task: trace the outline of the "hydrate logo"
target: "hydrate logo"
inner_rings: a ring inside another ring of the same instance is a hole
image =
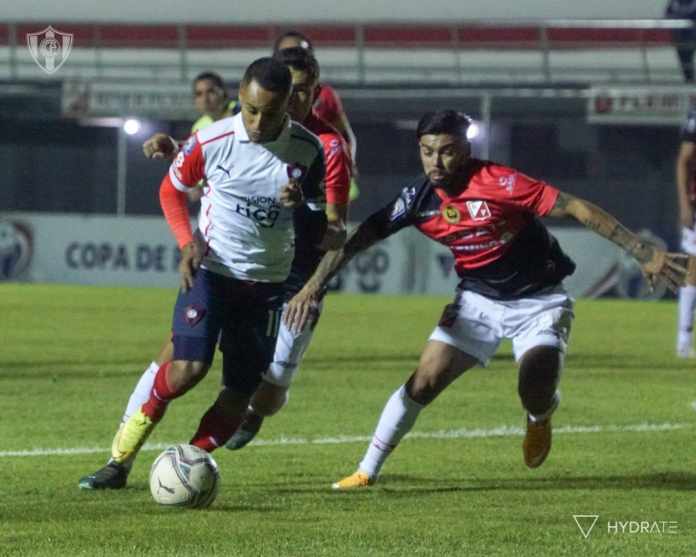
[[[66,61],[71,51],[73,40],[73,34],[61,32],[49,25],[48,27],[38,32],[26,34],[27,45],[32,57],[40,68],[49,75],[55,73]]]
[[[575,522],[584,538],[587,539],[591,533],[600,515],[573,515]]]

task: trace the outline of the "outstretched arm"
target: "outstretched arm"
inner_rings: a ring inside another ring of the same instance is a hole
[[[302,330],[312,316],[318,303],[322,293],[333,276],[358,253],[368,248],[384,237],[374,219],[370,218],[364,222],[354,231],[350,235],[344,246],[337,250],[327,252],[322,259],[314,273],[304,286],[300,292],[291,299],[285,311],[284,319],[287,325],[294,330]]]
[[[676,291],[678,287],[683,285],[687,274],[687,265],[693,266],[694,262],[685,254],[668,253],[645,241],[622,225],[611,215],[599,207],[589,202],[566,193],[560,192],[553,208],[548,216],[557,218],[572,217],[596,233],[606,238],[623,249],[638,261],[646,277],[653,287],[656,280],[662,280],[671,289]]]

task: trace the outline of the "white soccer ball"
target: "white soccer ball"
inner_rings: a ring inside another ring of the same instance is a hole
[[[219,486],[219,474],[217,465],[212,457],[205,451],[192,445],[180,444],[168,448],[158,456],[151,467],[149,483],[152,496],[156,502],[162,505],[196,508],[206,508],[215,500]]]

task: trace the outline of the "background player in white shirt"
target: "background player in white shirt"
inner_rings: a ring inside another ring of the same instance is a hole
[[[696,203],[696,109],[691,109],[681,132],[681,141],[676,163],[676,178],[679,213],[679,222],[681,229],[681,249],[691,255],[696,255],[696,230],[694,210]],[[696,276],[688,274],[686,284],[679,290],[678,313],[678,327],[676,349],[677,356],[683,358],[692,358],[696,355],[693,344],[693,335],[694,313],[696,309]]]
[[[576,268],[537,217],[571,217],[623,248],[639,262],[649,281],[663,280],[673,289],[684,282],[687,255],[665,253],[642,241],[599,207],[504,166],[471,158],[466,133],[470,120],[456,111],[442,111],[424,116],[416,129],[424,175],[402,190],[395,200],[361,224],[341,250],[327,254],[312,277],[285,310],[289,324],[300,329],[330,278],[356,253],[407,226],[415,226],[427,236],[451,248],[460,281],[454,302],[448,305],[423,352],[415,373],[388,399],[367,452],[355,473],[332,485],[336,490],[364,487],[375,481],[387,457],[415,422],[421,410],[469,368],[486,364],[504,338],[512,339],[515,358],[519,363],[518,393],[527,415],[527,431],[523,444],[524,461],[530,469],[542,465],[551,448],[551,416],[560,402],[557,390],[573,314],[572,301],[562,288],[561,281]]]
[[[137,451],[163,415],[169,402],[194,386],[208,371],[219,336],[223,357],[223,388],[215,403],[204,416],[191,442],[209,451],[224,443],[241,421],[250,398],[272,358],[279,323],[283,282],[288,275],[294,252],[293,208],[303,201],[322,211],[324,167],[322,149],[317,138],[287,117],[286,110],[291,91],[291,76],[285,65],[266,57],[252,63],[245,73],[240,92],[241,114],[218,122],[195,134],[182,148],[161,185],[160,196],[164,213],[181,249],[181,288],[173,315],[174,360],[159,367],[149,399],[129,418],[114,440],[108,469],[117,480],[106,486],[89,485],[89,476],[80,481],[81,487],[122,487]],[[203,242],[193,241],[184,191],[193,187],[203,178],[208,182],[206,210],[202,212],[198,228]]]

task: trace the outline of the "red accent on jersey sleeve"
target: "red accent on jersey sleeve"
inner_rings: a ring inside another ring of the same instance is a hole
[[[497,182],[497,186],[501,194],[501,202],[514,205],[534,213],[540,216],[545,216],[553,209],[559,193],[558,189],[545,182],[534,179],[513,169],[497,165],[490,168],[491,175]]]
[[[342,103],[338,94],[330,85],[321,84],[319,94],[313,108],[315,115],[330,124],[333,125],[341,121],[341,115],[344,111]]]
[[[173,186],[180,191],[185,191],[189,188],[195,187],[201,180],[205,178],[205,161],[201,146],[198,140],[198,135],[194,133],[186,142],[171,165],[169,171],[169,177]]]
[[[337,133],[333,134],[325,134],[320,137],[324,148],[325,168],[325,191],[327,203],[338,205],[347,204],[349,200],[349,196],[351,177],[351,163],[347,145],[344,139]]]
[[[160,202],[165,218],[180,248],[193,241],[193,236],[191,228],[187,204],[187,199],[186,194],[176,189],[169,176],[167,174],[162,181],[159,192]]]

